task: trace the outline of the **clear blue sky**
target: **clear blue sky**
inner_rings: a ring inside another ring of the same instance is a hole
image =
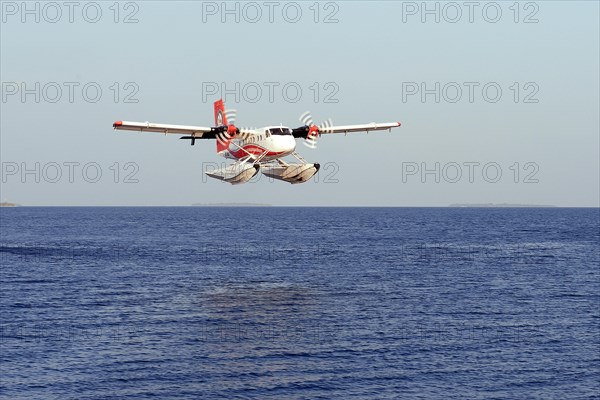
[[[188,205],[192,203],[249,202],[294,205],[441,206],[456,203],[515,203],[585,206],[599,206],[599,2],[498,2],[479,2],[472,10],[459,3],[429,2],[423,11],[421,2],[274,2],[271,9],[263,3],[226,3],[230,13],[224,13],[219,2],[146,2],[81,2],[71,10],[59,2],[60,10],[30,2],[26,11],[20,2],[2,2],[0,67],[2,86],[0,155],[2,164],[1,200],[30,205]],[[212,141],[200,141],[194,147],[174,136],[112,131],[114,120],[212,125],[212,102],[219,97],[221,84],[232,91],[224,96],[228,107],[237,109],[239,126],[299,125],[298,116],[309,108],[317,121],[331,116],[335,124],[399,121],[404,125],[390,133],[355,134],[321,137],[316,151],[299,144],[298,150],[307,160],[323,165],[318,181],[295,186],[263,177],[246,185],[230,186],[203,176],[203,169],[222,162]],[[103,92],[93,103],[98,88]]]

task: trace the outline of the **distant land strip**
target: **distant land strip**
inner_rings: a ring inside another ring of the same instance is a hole
[[[449,207],[471,207],[475,208],[482,207],[506,207],[521,208],[528,207],[532,208],[536,208],[557,207],[553,205],[547,205],[525,204],[521,204],[499,203],[475,203],[471,204],[465,203],[457,203],[449,205]]]
[[[192,206],[199,207],[269,207],[273,206],[271,204],[259,203],[193,203]]]

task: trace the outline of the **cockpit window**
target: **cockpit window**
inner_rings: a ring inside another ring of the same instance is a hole
[[[270,129],[270,133],[273,135],[292,135],[292,133],[291,129],[283,127],[279,127],[277,128],[272,128]]]

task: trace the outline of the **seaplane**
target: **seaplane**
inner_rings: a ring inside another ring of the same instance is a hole
[[[308,163],[296,150],[296,139],[303,139],[306,146],[312,149],[316,148],[316,140],[320,135],[337,133],[366,132],[391,129],[401,126],[400,122],[380,123],[334,126],[330,119],[319,125],[314,124],[311,113],[307,111],[300,116],[301,126],[293,129],[283,126],[267,126],[259,129],[249,128],[238,128],[235,124],[236,110],[225,110],[224,100],[220,99],[214,103],[214,126],[210,127],[178,125],[145,122],[117,121],[113,123],[113,129],[120,130],[182,135],[179,139],[190,140],[192,147],[198,139],[215,139],[217,154],[227,159],[234,160],[232,164],[205,173],[210,177],[235,185],[246,183],[260,172],[269,177],[294,184],[306,182],[318,172],[320,167],[320,163]],[[295,158],[294,162],[289,162],[282,159],[288,156]]]

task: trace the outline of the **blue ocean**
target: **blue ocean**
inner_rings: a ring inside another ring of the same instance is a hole
[[[4,399],[600,399],[600,213],[598,209],[540,208],[278,208],[274,207],[72,208],[0,208],[1,235],[0,240],[0,397]]]

